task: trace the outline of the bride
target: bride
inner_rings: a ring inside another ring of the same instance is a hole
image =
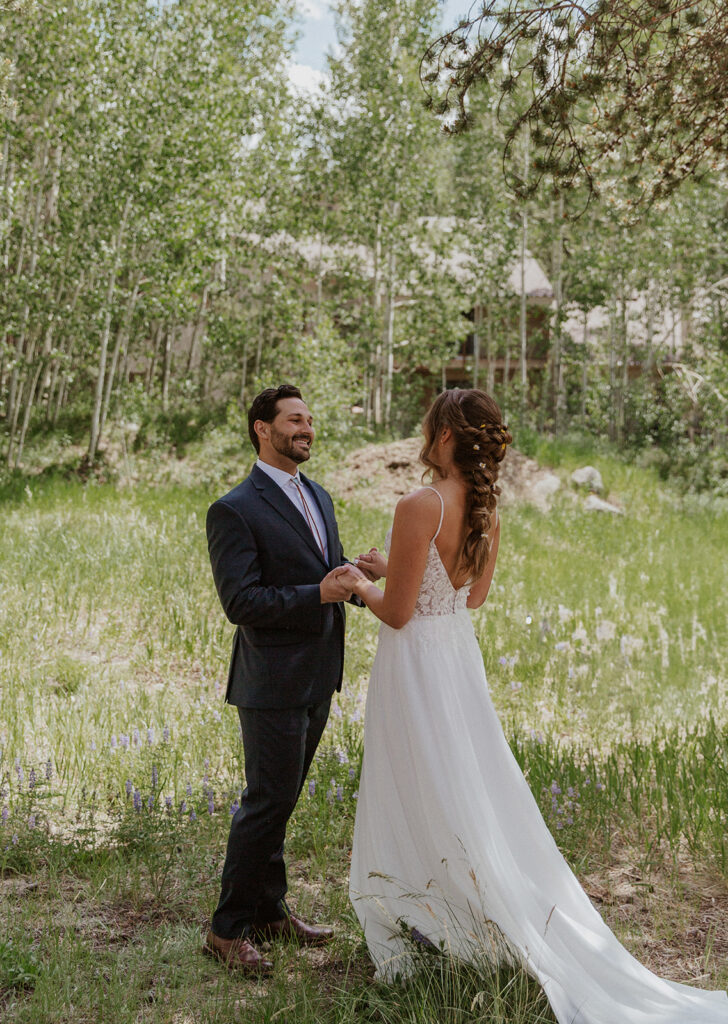
[[[404,497],[397,505],[387,559],[373,549],[357,561],[369,578],[387,577],[383,591],[352,566],[340,576],[382,622],[367,698],[363,765],[352,852],[350,893],[380,979],[392,980],[413,970],[411,935],[469,961],[514,956],[541,984],[560,1024],[728,1024],[728,1000],[724,992],[708,992],[659,978],[632,957],[603,922],[560,853],[508,745],[489,696],[481,655],[467,610],[486,602],[501,536],[496,506],[498,469],[511,438],[494,400],[476,389],[445,391],[437,397],[425,418],[422,461],[433,473],[433,484]]]

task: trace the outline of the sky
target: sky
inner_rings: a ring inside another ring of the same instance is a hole
[[[301,15],[300,34],[294,58],[295,62],[289,73],[294,83],[304,88],[314,87],[321,79],[325,70],[326,53],[335,46],[336,39],[333,15],[326,0],[298,0],[298,7]],[[467,12],[473,0],[442,0],[442,9],[441,22],[443,29],[455,26],[460,16]]]

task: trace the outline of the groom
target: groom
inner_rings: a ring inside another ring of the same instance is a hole
[[[225,699],[238,708],[244,747],[246,787],[231,826],[219,900],[202,950],[233,968],[265,973],[272,965],[255,946],[257,942],[280,937],[304,944],[322,944],[332,937],[333,929],[309,925],[291,913],[285,901],[287,886],[283,853],[286,828],[326,723],[333,691],[342,688],[345,616],[342,602],[351,598],[351,591],[336,578],[344,561],[331,499],[324,489],[299,473],[298,466],[308,460],[315,433],[312,416],[296,386],[264,389],[254,400],[248,414],[249,435],[259,457],[248,478],[209,507],[207,533],[213,576],[222,607],[236,629]]]

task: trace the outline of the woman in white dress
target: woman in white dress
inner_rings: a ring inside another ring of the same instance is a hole
[[[395,513],[388,560],[374,550],[358,562],[371,578],[387,576],[383,591],[356,569],[346,569],[344,577],[382,623],[367,697],[363,764],[352,854],[350,893],[380,979],[404,977],[413,969],[412,935],[468,961],[516,959],[540,982],[560,1024],[728,1024],[727,993],[710,992],[658,978],[629,954],[601,919],[557,848],[505,738],[488,692],[482,659],[467,609],[480,607],[486,600],[497,556],[500,530],[496,508],[498,467],[511,440],[496,403],[481,390],[445,391],[436,398],[424,421],[423,464],[433,470],[433,483],[401,499]]]

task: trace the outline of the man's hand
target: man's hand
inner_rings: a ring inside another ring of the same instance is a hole
[[[345,575],[348,569],[352,569],[357,572],[358,576],[364,576],[352,566],[339,566],[329,572],[320,583],[321,603],[336,603],[349,600],[352,594],[352,590],[349,579],[345,582],[338,578]]]
[[[386,576],[387,568],[387,557],[379,552],[376,547],[372,547],[369,552],[360,554],[357,558],[353,559],[353,563],[362,571],[368,580],[375,582],[379,579]]]

